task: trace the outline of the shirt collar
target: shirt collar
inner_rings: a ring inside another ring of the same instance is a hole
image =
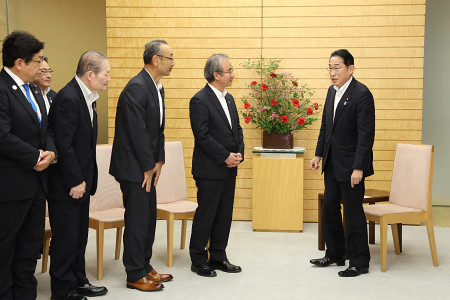
[[[211,88],[218,98],[218,99],[225,98],[225,97],[227,94],[227,92],[225,88],[223,92],[222,92],[213,86],[209,83],[208,84],[210,88]]]
[[[162,85],[161,81],[158,81],[158,84],[156,84],[153,78],[148,70],[144,68],[147,72],[151,78],[156,87],[159,92],[163,86]]]
[[[5,67],[4,66],[5,71],[10,75],[17,85],[21,87],[21,85],[22,87],[24,83],[25,84],[22,79],[12,72],[9,68]]]
[[[48,87],[44,89],[43,92],[44,95],[48,95],[46,94],[50,91],[50,87]]]
[[[352,75],[349,80],[340,88],[336,87],[338,86],[333,86],[333,87],[337,92],[344,93],[348,87],[353,78]]]
[[[94,92],[96,93],[91,92],[89,88],[77,77],[79,76],[75,76],[75,78],[81,89],[86,102],[92,103],[98,99],[99,97],[98,93]]]

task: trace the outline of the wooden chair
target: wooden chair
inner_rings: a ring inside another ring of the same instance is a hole
[[[109,168],[112,145],[97,145],[96,152],[97,150],[98,180],[98,187],[95,195],[91,197],[90,203],[89,222],[89,227],[96,230],[97,254],[97,279],[102,281],[103,269],[103,257],[104,235],[104,229],[117,228],[116,239],[115,260],[119,259],[121,246],[122,232],[124,225],[124,212],[122,196],[119,183],[109,173]]]
[[[180,249],[184,249],[185,245],[186,233],[187,219],[192,218],[198,205],[188,200],[186,184],[183,150],[182,144],[179,140],[175,142],[165,142],[165,162],[156,188],[157,194],[157,218],[167,220],[167,258],[168,266],[172,268],[173,252],[173,242],[174,220],[182,220],[181,239]]]
[[[425,222],[427,230],[433,265],[438,267],[438,262],[432,218],[432,183],[434,147],[429,145],[420,145],[402,144],[398,143],[397,146],[394,164],[389,200],[388,204],[365,205],[364,210],[368,220],[380,223],[380,241],[381,263],[381,271],[386,273],[387,239],[387,230],[388,224],[391,224],[395,250],[396,255],[400,254],[398,231],[397,224],[402,223],[412,224],[416,223]]]

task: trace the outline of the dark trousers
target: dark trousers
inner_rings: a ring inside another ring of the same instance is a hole
[[[352,188],[349,180],[345,182],[341,182],[336,179],[333,170],[326,169],[325,174],[325,188],[322,217],[323,231],[324,239],[327,247],[326,252],[326,257],[335,258],[342,258],[345,254],[345,241],[340,204],[342,199],[347,225],[347,242],[350,266],[365,267],[369,267],[370,256],[367,231],[367,223],[362,205],[365,191],[364,179]]]
[[[189,250],[192,264],[198,265],[208,260],[207,252],[205,249],[209,239],[210,243],[209,249],[210,257],[210,261],[223,261],[227,259],[226,251],[232,219],[235,189],[236,177],[230,174],[223,180],[213,180],[196,178],[196,185],[198,189],[197,196],[198,207],[193,218],[192,229]]]
[[[153,268],[150,263],[155,235],[156,223],[156,188],[153,186],[154,180],[153,176],[152,185],[150,192],[146,192],[145,188],[142,188],[140,183],[124,181],[120,181],[120,185],[123,195],[123,201],[125,209],[124,222],[125,220],[125,226],[123,238],[124,249],[123,256],[123,263],[125,267],[127,275],[127,282],[135,282],[146,276]]]
[[[44,193],[40,184],[38,184],[38,189],[33,198],[29,199],[14,201],[0,201],[0,299],[4,300],[17,299],[23,300],[36,299],[37,295],[37,282],[34,276],[37,261],[36,258],[43,240],[44,232],[45,210],[45,198]]]
[[[49,198],[48,203],[49,215],[52,232],[52,236],[50,248],[51,254],[50,274],[51,278],[51,289],[52,293],[58,296],[62,296],[66,295],[70,292],[76,291],[78,287],[83,285],[89,282],[86,276],[85,269],[85,252],[87,243],[89,227],[89,196],[82,201],[75,199],[71,202],[64,202]]]

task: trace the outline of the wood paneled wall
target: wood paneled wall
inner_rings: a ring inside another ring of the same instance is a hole
[[[239,66],[242,61],[260,56],[283,59],[279,69],[291,72],[315,90],[313,101],[323,104],[330,81],[326,70],[330,53],[338,48],[347,48],[355,57],[355,77],[369,87],[374,95],[376,110],[376,133],[374,149],[375,175],[367,179],[366,188],[389,189],[396,142],[420,143],[422,128],[422,94],[425,14],[425,0],[344,0],[340,1],[324,0],[188,0],[184,1],[170,0],[107,0],[107,53],[110,60],[112,81],[108,92],[109,142],[113,140],[116,105],[119,94],[129,79],[143,67],[142,54],[145,43],[153,39],[165,39],[173,49],[176,65],[170,76],[162,79],[166,97],[166,141],[179,140],[183,141],[189,199],[196,201],[196,186],[191,174],[191,159],[194,142],[190,127],[188,106],[190,98],[206,84],[202,71],[207,58],[214,53],[228,53],[235,68],[235,79],[229,91],[237,99],[238,109],[244,109],[239,99],[247,92],[247,84],[256,78],[253,74]],[[320,121],[307,129],[295,133],[295,145],[306,147],[304,171],[304,221],[317,221],[317,193],[323,191],[323,180],[320,172],[309,171],[309,160],[313,157]],[[261,145],[261,130],[245,124],[241,119],[246,145],[245,162],[240,166],[236,192],[234,219],[251,220],[252,170],[252,148]]]

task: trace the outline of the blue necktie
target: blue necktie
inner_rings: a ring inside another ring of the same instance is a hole
[[[41,120],[38,113],[36,105],[32,99],[30,94],[29,87],[27,84],[23,84],[24,90],[25,88],[27,98],[33,109],[35,111],[38,118],[40,124],[41,124]]]

